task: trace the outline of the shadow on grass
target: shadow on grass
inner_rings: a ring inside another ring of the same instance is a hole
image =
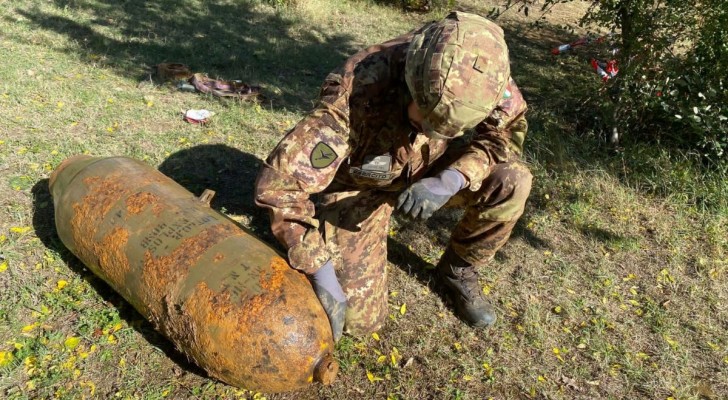
[[[53,202],[48,185],[49,179],[42,179],[32,187],[33,203],[33,225],[36,235],[46,247],[58,253],[69,269],[87,281],[96,292],[108,303],[118,310],[119,317],[127,322],[129,326],[141,334],[148,343],[164,352],[166,356],[174,362],[185,371],[205,377],[208,375],[200,368],[188,361],[187,357],[176,349],[174,345],[154,329],[152,325],[127,302],[101,279],[88,270],[84,264],[69,251],[59,238],[55,222]]]
[[[274,246],[278,244],[271,232],[268,215],[265,210],[256,206],[254,202],[254,187],[259,168],[263,161],[255,156],[222,144],[200,145],[179,151],[171,155],[159,165],[159,171],[168,176],[194,194],[199,196],[206,188],[216,192],[210,205],[215,209],[228,214],[242,216],[248,219],[246,227],[253,231],[261,239]]]
[[[351,34],[329,34],[326,29],[315,28],[299,29],[305,24],[279,12],[263,12],[260,5],[248,0],[219,2],[160,0],[152,2],[140,0],[115,1],[53,0],[59,12],[44,11],[39,7],[16,10],[36,28],[57,33],[69,39],[56,50],[77,55],[84,62],[109,68],[119,75],[136,79],[146,79],[151,66],[164,62],[176,62],[188,64],[194,72],[204,72],[213,77],[236,79],[270,88],[277,87],[281,91],[274,94],[264,89],[267,98],[271,99],[273,107],[308,110],[319,86],[326,74],[354,52]],[[15,23],[7,17],[5,23]]]

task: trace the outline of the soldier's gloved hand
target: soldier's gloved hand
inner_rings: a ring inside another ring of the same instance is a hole
[[[331,325],[334,341],[338,341],[342,335],[345,321],[345,314],[347,305],[346,301],[346,297],[341,286],[336,277],[333,265],[333,263],[329,260],[318,270],[309,276],[314,290],[328,317]]]
[[[465,177],[460,172],[453,168],[447,168],[436,176],[423,179],[413,184],[400,195],[397,202],[397,208],[414,218],[428,219],[436,211],[444,205],[450,198],[464,187],[466,183]]]

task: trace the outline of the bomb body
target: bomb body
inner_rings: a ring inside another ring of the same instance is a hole
[[[57,230],[61,240],[87,267],[119,293],[186,355],[213,377],[232,385],[267,392],[280,392],[300,389],[314,381],[331,383],[339,367],[331,356],[334,346],[327,318],[310,285],[303,275],[291,269],[283,258],[269,246],[199,200],[192,194],[169,178],[146,164],[124,157],[95,158],[87,156],[76,156],[66,160],[51,174],[50,189],[53,197]]]

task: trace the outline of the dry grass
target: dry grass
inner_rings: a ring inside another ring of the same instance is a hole
[[[247,1],[117,2],[102,0],[0,1],[0,111],[0,256],[0,394],[6,398],[251,398],[257,395],[207,379],[132,309],[69,254],[55,236],[46,178],[59,161],[73,154],[126,155],[145,160],[199,194],[207,186],[219,192],[213,204],[271,241],[265,214],[253,207],[251,189],[260,162],[280,138],[310,107],[322,77],[358,48],[393,36],[437,15],[406,14],[372,2],[311,0],[286,9]],[[537,178],[527,209],[512,238],[482,276],[483,290],[500,311],[499,325],[485,334],[463,325],[442,300],[430,273],[459,214],[442,212],[424,224],[395,219],[390,240],[390,321],[377,337],[343,338],[336,353],[343,368],[335,385],[269,398],[534,399],[715,399],[728,398],[728,322],[726,274],[728,250],[728,214],[724,208],[700,210],[688,195],[661,197],[645,193],[627,162],[629,149],[610,152],[584,122],[598,114],[581,108],[584,93],[599,87],[587,68],[574,58],[554,59],[547,53],[552,45],[574,38],[558,26],[574,23],[583,5],[570,3],[548,16],[550,24],[534,29],[522,15],[503,14],[514,64],[514,74],[531,105],[528,159]],[[188,63],[194,70],[264,85],[268,100],[260,105],[224,101],[174,90],[148,81],[148,67],[162,61]],[[205,127],[183,123],[179,110],[204,107],[218,113]],[[462,2],[463,7],[488,9],[488,3]],[[649,185],[668,185],[658,174]]]

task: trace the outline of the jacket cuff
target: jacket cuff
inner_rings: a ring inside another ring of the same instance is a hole
[[[319,269],[331,258],[321,237],[317,230],[312,229],[306,232],[301,242],[293,246],[288,249],[288,259],[291,267],[306,274],[311,274],[315,272]]]

